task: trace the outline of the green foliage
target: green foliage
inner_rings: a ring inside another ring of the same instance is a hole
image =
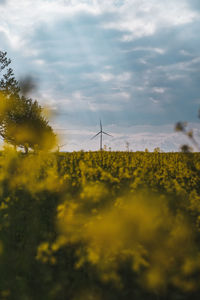
[[[5,71],[0,82],[0,134],[3,139],[7,142],[19,147],[24,147],[27,153],[29,148],[34,149],[50,149],[54,147],[56,143],[56,137],[51,127],[48,122],[45,118],[42,113],[42,108],[35,99],[35,101],[20,94],[20,89],[19,85],[14,76],[12,68],[7,68],[11,62],[6,56],[6,52],[0,52],[0,67],[1,71]]]

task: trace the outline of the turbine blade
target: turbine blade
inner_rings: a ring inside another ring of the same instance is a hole
[[[102,131],[102,127],[101,118],[100,121],[100,131]]]
[[[111,137],[113,137],[113,136],[103,131],[102,133],[107,135]]]
[[[101,133],[102,132],[99,132],[90,139],[92,140],[93,139]]]

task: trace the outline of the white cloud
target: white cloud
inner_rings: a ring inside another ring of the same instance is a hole
[[[163,94],[165,92],[165,88],[159,87],[154,87],[153,90],[153,92],[160,94]]]
[[[180,1],[170,0],[166,1],[154,0],[145,1],[137,0],[130,0],[128,1],[124,1],[124,5],[120,7],[120,11],[116,9],[116,13],[118,13],[118,17],[115,21],[107,22],[103,24],[104,28],[115,29],[122,31],[122,32],[127,31],[123,36],[122,41],[130,41],[139,37],[152,35],[159,29],[166,27],[170,27],[177,26],[190,23],[194,20],[199,18],[199,14],[191,9],[186,1]]]
[[[191,58],[191,59],[186,61],[176,62],[170,64],[157,66],[156,69],[159,70],[164,71],[169,79],[171,80],[175,80],[179,79],[184,78],[187,72],[191,72],[196,71],[196,67],[200,62],[200,56],[196,56],[198,57]],[[174,73],[175,72],[177,73]]]
[[[114,79],[114,75],[110,73],[100,73],[96,75],[98,76],[96,77],[99,77],[100,81],[106,82]]]
[[[127,50],[122,51],[125,52],[130,52],[145,51],[154,52],[161,55],[166,53],[166,49],[153,47],[134,47],[134,48]]]
[[[184,56],[194,57],[193,56],[193,55],[187,51],[183,49],[182,49],[179,51],[181,55],[182,54]]]
[[[104,68],[104,69],[109,70],[113,68],[111,65],[106,65]]]
[[[87,73],[83,74],[83,77],[86,78],[97,81],[107,82],[112,81],[114,83],[118,84],[129,81],[131,79],[132,75],[130,72],[124,72],[120,74],[116,74],[109,72],[96,72],[92,73]]]
[[[120,98],[124,99],[129,100],[131,96],[129,93],[125,92],[120,92],[122,93],[118,93],[117,96]]]
[[[185,0],[180,1],[176,0],[170,0],[166,1],[154,0],[145,1],[137,0],[129,0],[123,1],[121,5],[119,1],[113,0],[93,0],[89,1],[79,0],[72,0],[68,1],[64,0],[34,0],[8,0],[6,6],[1,6],[1,18],[0,23],[1,29],[6,35],[12,47],[17,49],[17,47],[26,47],[26,43],[34,29],[38,24],[42,23],[50,29],[52,25],[62,19],[70,18],[79,13],[85,13],[93,15],[102,15],[109,12],[113,14],[114,20],[112,21],[104,21],[102,25],[104,29],[114,29],[128,32],[123,34],[123,40],[128,41],[138,37],[151,35],[155,33],[157,29],[164,27],[176,26],[189,23],[198,18],[199,18],[199,14],[191,9]]]
[[[21,50],[22,48],[28,52],[28,44],[29,39],[35,28],[40,24],[49,27],[49,30],[51,30],[51,26],[57,22],[62,19],[69,18],[81,12],[96,15],[100,13],[98,5],[92,5],[86,1],[63,1],[55,0],[51,1],[45,0],[34,0],[36,1],[28,0],[8,0],[6,6],[1,6],[0,11],[1,9],[0,31],[3,31],[9,41],[12,48],[16,50]]]

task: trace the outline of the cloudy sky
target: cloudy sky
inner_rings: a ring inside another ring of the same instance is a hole
[[[174,151],[188,141],[180,133],[174,133],[174,124],[178,121],[188,121],[190,128],[194,128],[195,132],[200,131],[197,115],[200,104],[200,40],[199,36],[200,20],[200,0],[61,0],[0,0],[0,50],[7,51],[8,57],[12,59],[12,64],[16,77],[20,79],[27,75],[31,75],[37,83],[37,89],[30,95],[43,105],[48,104],[55,113],[51,124],[62,137],[61,144],[66,144],[63,149],[69,151],[83,149],[97,150],[99,146],[99,139],[89,140],[99,129],[99,119],[101,118],[104,130],[114,136],[105,138],[103,143],[115,150],[126,150],[126,141],[130,144],[130,149],[135,150],[152,149],[159,147],[166,151]]]

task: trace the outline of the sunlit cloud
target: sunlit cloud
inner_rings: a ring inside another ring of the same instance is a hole
[[[12,58],[12,66],[18,79],[27,74],[37,78],[38,89],[32,93],[32,97],[38,99],[40,103],[51,105],[56,113],[55,123],[65,122],[65,128],[70,123],[82,127],[92,125],[98,116],[104,119],[106,124],[121,124],[126,132],[126,126],[149,124],[157,126],[175,123],[180,120],[187,120],[196,123],[196,114],[199,104],[199,68],[200,64],[199,47],[199,19],[200,12],[198,4],[195,0],[173,1],[163,2],[156,0],[147,1],[131,0],[122,1],[76,0],[71,1],[61,0],[38,0],[34,1],[26,0],[7,0],[4,4],[1,0],[0,41],[3,50],[8,52],[8,57]]]

